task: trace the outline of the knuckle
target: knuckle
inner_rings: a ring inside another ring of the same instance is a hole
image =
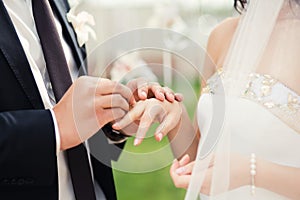
[[[173,90],[168,87],[164,87],[164,89],[163,87],[164,91],[170,93],[174,95],[174,94]]]
[[[99,82],[99,86],[103,87],[107,87],[112,88],[115,86],[115,81],[112,81],[108,79],[101,79]]]
[[[104,110],[102,108],[100,112],[98,112],[100,116],[99,117],[102,125],[103,124],[107,124],[105,123],[112,120],[112,118],[111,114],[108,110]]]
[[[125,114],[125,111],[119,108],[117,108],[117,109],[113,111],[113,114],[116,116],[121,117],[125,116],[126,112]]]
[[[129,116],[131,120],[133,119],[137,119],[139,117],[137,113],[135,112],[130,112]]]
[[[145,128],[149,126],[151,123],[151,119],[147,118],[142,118],[141,121],[140,126],[141,128]]]
[[[88,77],[86,76],[82,76],[78,78],[75,82],[75,84],[80,86],[85,85],[87,85],[88,81]]]
[[[117,104],[121,104],[123,101],[123,97],[119,94],[114,94],[112,98],[113,101]]]

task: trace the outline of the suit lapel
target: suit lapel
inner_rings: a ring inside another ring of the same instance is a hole
[[[24,91],[27,97],[35,109],[40,109],[44,108],[42,100],[40,95],[28,61],[19,39],[12,22],[2,1],[0,0],[0,27],[2,27],[0,33],[0,50],[5,57],[17,80],[20,84]],[[66,17],[66,13],[68,9],[67,4],[66,4],[59,0],[52,0],[51,2],[52,6],[55,10],[62,24],[64,30],[64,36],[68,43],[71,47],[73,51],[73,55],[75,59],[77,64],[80,68],[82,74],[86,74],[86,65],[84,60],[84,56],[82,51],[79,47],[77,43],[77,39],[72,27],[68,22]]]
[[[73,55],[77,64],[81,71],[80,74],[87,74],[85,59],[85,57],[84,52],[81,52],[85,49],[82,49],[78,46],[77,37],[72,26],[68,21],[66,15],[70,8],[67,2],[63,0],[50,0],[52,8],[56,13],[62,25],[63,29],[63,34],[65,39],[73,50]]]
[[[0,34],[0,49],[5,57],[16,78],[20,84],[29,100],[34,108],[38,109],[42,109],[44,107],[35,81],[29,64],[26,56],[16,32],[8,14],[2,0],[0,2],[0,25],[1,29]]]

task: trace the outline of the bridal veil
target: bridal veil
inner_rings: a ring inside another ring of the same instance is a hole
[[[239,126],[238,120],[232,120],[233,110],[239,108],[239,103],[234,103],[236,99],[245,99],[259,105],[264,112],[271,113],[275,121],[270,120],[266,127],[281,123],[299,135],[300,131],[300,114],[299,110],[300,78],[300,13],[299,2],[295,0],[250,0],[242,13],[223,66],[223,70],[212,78],[217,85],[216,90],[211,92],[210,102],[211,110],[198,106],[198,122],[201,134],[201,140],[199,144],[197,158],[185,200],[191,200],[198,199],[200,194],[201,199],[214,199],[218,196],[222,199],[231,199],[229,193],[231,189],[230,183],[234,177],[231,176],[232,165],[238,165],[238,163],[231,163],[231,156],[237,153],[250,157],[252,152],[259,156],[263,156],[274,150],[270,157],[279,163],[283,157],[287,156],[286,152],[277,151],[274,144],[278,144],[280,139],[273,138],[271,133],[266,137],[255,136],[255,140],[251,141],[251,132],[246,131],[255,127],[253,135],[258,134],[263,127],[259,122],[264,115],[253,117],[233,132],[233,126]],[[200,191],[207,176],[211,176],[209,195],[201,196]],[[203,112],[212,112],[209,117],[209,125],[203,126]],[[282,146],[290,144],[284,142],[284,133],[282,139]],[[241,113],[240,116],[247,116],[249,112]],[[248,150],[239,152],[246,145]],[[236,139],[236,135],[241,138],[238,143]],[[257,145],[260,141],[267,145]],[[213,171],[208,170],[213,164]],[[258,81],[260,87],[255,87]],[[283,165],[289,161],[282,161]],[[248,106],[246,102],[242,107]],[[239,109],[242,112],[248,110]]]

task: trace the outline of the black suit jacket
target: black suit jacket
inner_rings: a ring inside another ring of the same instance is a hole
[[[54,200],[58,199],[58,187],[56,145],[54,127],[50,111],[45,109],[35,81],[25,54],[19,39],[2,1],[0,0],[0,200],[17,200],[21,199],[36,200]],[[117,159],[120,152],[115,150],[114,145],[109,145],[101,130],[93,138],[92,144],[100,146],[102,156],[101,163],[92,156],[92,163],[95,177],[108,199],[116,199],[115,190],[111,168],[106,166],[113,159]],[[52,8],[58,17],[62,25],[64,38],[72,49],[73,55],[78,66],[83,71],[80,73],[86,73],[85,49],[78,46],[75,34],[72,27],[67,21],[66,16],[69,6],[65,0],[50,0]],[[117,145],[122,148],[124,144]]]

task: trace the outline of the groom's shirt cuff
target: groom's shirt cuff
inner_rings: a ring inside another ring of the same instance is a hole
[[[55,131],[56,143],[56,155],[58,155],[60,151],[60,144],[61,146],[60,135],[58,125],[54,111],[51,109],[50,110],[52,117]]]

